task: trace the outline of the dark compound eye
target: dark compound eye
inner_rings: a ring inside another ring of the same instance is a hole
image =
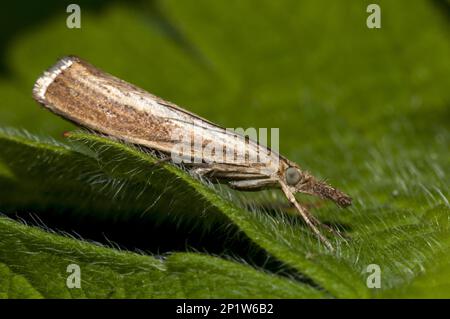
[[[291,167],[289,167],[285,172],[285,176],[287,184],[292,186],[297,184],[300,180],[301,176],[300,177],[300,173],[297,168]]]

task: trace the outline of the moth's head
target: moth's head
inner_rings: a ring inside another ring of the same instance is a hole
[[[286,185],[288,186],[292,193],[302,193],[319,196],[319,197],[332,200],[339,206],[344,207],[351,205],[352,201],[351,197],[327,184],[327,183],[318,180],[306,171],[302,171],[296,164],[290,164],[283,168],[281,177]]]

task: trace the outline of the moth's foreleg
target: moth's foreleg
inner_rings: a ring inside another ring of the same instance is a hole
[[[326,246],[329,250],[333,252],[334,248],[328,240],[320,231],[316,226],[317,223],[321,224],[311,215],[309,213],[303,206],[299,204],[294,195],[284,183],[279,183],[282,189],[288,200],[292,203],[299,213],[305,222],[312,230],[315,234]]]
[[[307,208],[303,205],[299,203],[299,204],[304,210],[308,215],[308,216],[314,224],[318,227],[324,228],[325,229],[329,232],[336,236],[342,237],[343,239],[343,234],[342,234],[337,230],[323,223],[310,213],[309,212]]]

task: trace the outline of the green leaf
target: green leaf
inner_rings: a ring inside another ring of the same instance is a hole
[[[290,298],[307,297],[324,297],[323,293],[288,279],[256,271],[248,266],[206,255],[181,253],[173,254],[163,259],[113,249],[54,233],[48,233],[36,228],[23,225],[0,216],[0,228],[2,235],[0,244],[1,298],[34,298],[38,297],[55,298],[171,298],[226,297],[230,298],[249,297],[259,298],[266,297]],[[66,284],[68,276],[73,273],[67,267],[73,264],[79,265],[80,269],[81,287],[69,289]],[[244,283],[248,287],[244,290],[240,289]],[[211,268],[217,271],[211,273]]]

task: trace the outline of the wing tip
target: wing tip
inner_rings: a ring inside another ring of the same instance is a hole
[[[44,98],[48,88],[61,73],[68,68],[75,62],[79,61],[79,58],[75,56],[65,56],[59,60],[51,67],[44,72],[36,81],[33,88],[32,94],[34,99],[40,103],[45,104],[46,99]]]

